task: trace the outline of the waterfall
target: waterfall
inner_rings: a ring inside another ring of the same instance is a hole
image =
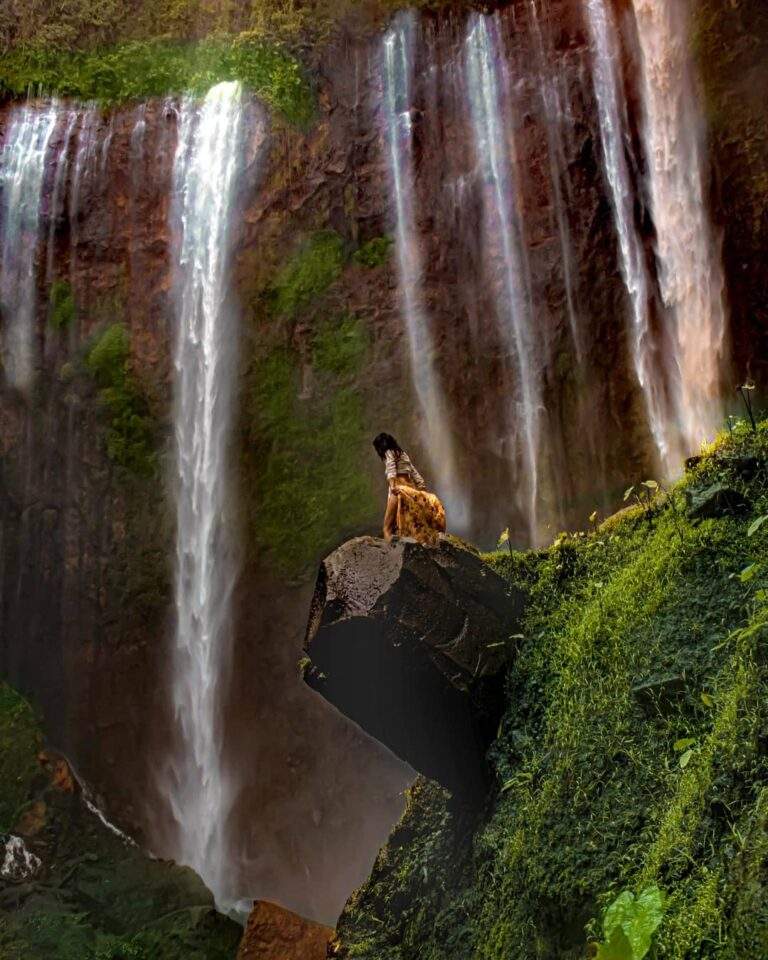
[[[526,515],[531,541],[536,542],[538,535],[538,466],[541,412],[541,368],[533,322],[529,269],[522,221],[515,181],[517,166],[513,138],[508,137],[505,123],[511,112],[498,17],[473,13],[469,20],[466,44],[467,84],[477,166],[483,185],[485,243],[498,245],[499,250],[489,249],[486,261],[500,259],[500,272],[496,291],[500,324],[509,352],[514,374],[508,430],[518,472],[517,483],[522,509]]]
[[[620,79],[620,49],[612,13],[605,0],[587,0],[587,10],[593,50],[593,73],[605,174],[619,242],[620,267],[631,305],[631,343],[635,372],[643,393],[651,432],[660,461],[667,475],[679,464],[680,452],[675,438],[669,431],[674,428],[667,405],[663,369],[656,355],[650,327],[649,283],[642,240],[635,222],[634,207],[634,194],[626,152],[626,143],[628,139],[626,104]]]
[[[415,188],[413,162],[413,107],[411,87],[417,16],[413,10],[398,14],[383,40],[383,76],[385,129],[388,163],[396,217],[396,243],[401,297],[410,354],[410,369],[422,420],[423,441],[436,474],[436,488],[445,500],[451,528],[465,530],[469,523],[469,506],[459,486],[450,422],[446,412],[444,398],[435,364],[435,349],[421,288],[423,270],[415,219]]]
[[[71,181],[68,214],[70,225],[70,273],[73,280],[76,274],[79,234],[79,224],[83,189],[88,181],[97,156],[100,115],[97,107],[91,103],[81,112]]]
[[[2,356],[6,379],[15,387],[23,389],[29,386],[34,368],[34,333],[37,303],[38,252],[40,248],[42,223],[41,208],[46,159],[50,140],[54,132],[59,114],[58,103],[52,102],[42,106],[31,103],[13,110],[8,135],[0,156],[0,188],[2,192],[2,224],[0,228],[0,307],[3,319]]]
[[[584,334],[577,304],[576,289],[578,267],[574,259],[568,213],[572,200],[571,185],[566,163],[563,131],[572,122],[565,109],[556,71],[557,61],[556,54],[551,44],[545,45],[540,22],[540,11],[536,0],[530,0],[530,12],[539,72],[538,80],[546,128],[554,209],[562,260],[563,277],[569,326],[578,363],[583,364],[585,351]]]
[[[656,249],[662,298],[673,325],[671,333],[672,355],[669,359],[669,372],[674,390],[677,426],[686,452],[695,453],[703,439],[711,436],[721,425],[722,368],[725,349],[724,281],[720,253],[708,218],[704,184],[706,167],[703,123],[689,57],[690,40],[685,0],[633,0],[638,29],[642,65],[643,137],[653,218],[656,230]]]
[[[49,212],[49,225],[47,245],[46,272],[46,279],[49,284],[52,280],[54,272],[55,244],[55,238],[58,221],[64,210],[66,185],[69,168],[69,153],[71,140],[78,120],[78,112],[75,108],[68,111],[62,143],[55,156],[53,182]]]
[[[174,191],[178,229],[175,367],[175,424],[177,524],[175,603],[176,617],[172,688],[181,749],[171,762],[170,802],[179,830],[177,859],[195,868],[220,902],[228,871],[224,830],[232,799],[232,785],[222,760],[220,697],[227,675],[231,642],[231,598],[237,571],[232,522],[228,453],[237,360],[238,317],[228,294],[232,219],[244,137],[244,104],[239,83],[222,83],[212,88],[202,103],[185,98],[179,110],[179,136],[174,169]]]

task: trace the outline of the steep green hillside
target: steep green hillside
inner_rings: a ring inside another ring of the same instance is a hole
[[[0,681],[0,865],[2,869],[7,835],[21,835],[27,850],[41,862],[33,877],[0,878],[0,959],[5,960],[191,960],[230,960],[235,955],[242,928],[215,912],[211,895],[191,870],[150,859],[110,831],[84,805],[64,763],[40,751],[42,738],[36,717],[27,702]]]
[[[370,882],[352,900],[340,923],[335,955],[383,960],[509,960],[586,957],[589,942],[603,938],[601,915],[622,892],[662,891],[664,915],[647,956],[659,958],[753,958],[768,956],[768,667],[768,478],[764,459],[768,453],[768,422],[755,435],[743,424],[711,448],[669,494],[650,483],[628,493],[629,508],[586,534],[562,535],[549,550],[525,555],[494,555],[489,561],[529,589],[530,607],[525,634],[507,683],[507,706],[491,756],[497,782],[481,824],[473,829],[448,806],[446,796],[431,784],[417,783],[404,819],[380,857]],[[597,954],[607,960],[640,958],[642,950],[623,952],[614,946]]]

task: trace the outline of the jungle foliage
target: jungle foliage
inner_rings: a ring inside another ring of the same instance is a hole
[[[31,89],[107,104],[182,93],[201,94],[218,82],[238,79],[287,119],[299,125],[308,125],[314,114],[314,95],[306,74],[297,60],[286,51],[262,38],[244,34],[235,36],[220,36],[187,43],[163,39],[135,40],[110,47],[83,51],[57,47],[19,47],[0,57],[0,89],[18,97]]]
[[[768,422],[754,435],[745,423],[705,451],[703,458],[668,494],[650,482],[648,497],[585,534],[561,535],[549,549],[524,555],[500,553],[488,561],[526,588],[530,599],[524,639],[507,678],[507,706],[490,756],[497,782],[482,822],[474,828],[448,807],[444,793],[427,784],[418,784],[403,822],[380,858],[370,882],[359,892],[340,922],[336,956],[391,960],[575,960],[588,954],[678,960],[768,956],[768,581],[768,499]],[[692,521],[688,498],[717,482],[739,491],[749,505],[745,511]]]

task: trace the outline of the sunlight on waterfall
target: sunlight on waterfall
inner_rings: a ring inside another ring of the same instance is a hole
[[[0,301],[3,316],[2,339],[3,365],[8,382],[20,389],[28,387],[32,377],[35,361],[34,343],[37,300],[37,253],[40,245],[42,189],[49,143],[54,132],[59,114],[59,104],[53,102],[43,106],[33,103],[15,109],[0,159],[0,187],[2,191],[2,224],[0,238]]]
[[[629,138],[626,105],[620,77],[621,70],[620,51],[613,14],[606,0],[587,0],[586,5],[593,46],[593,78],[597,102],[604,167],[619,243],[621,270],[631,304],[631,341],[635,370],[642,389],[649,420],[649,425],[664,472],[668,475],[677,468],[681,453],[668,408],[664,366],[657,355],[650,326],[650,291],[642,239],[635,221],[635,197],[626,154]]]
[[[710,223],[705,185],[706,167],[704,125],[691,63],[687,5],[677,0],[633,0],[637,22],[642,63],[643,135],[654,224],[661,296],[671,318],[673,356],[664,359],[674,390],[675,420],[686,453],[693,453],[721,427],[726,315],[724,301],[724,284],[719,246]]]

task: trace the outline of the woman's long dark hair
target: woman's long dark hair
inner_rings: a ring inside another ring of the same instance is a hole
[[[380,433],[373,441],[373,445],[380,458],[384,460],[387,452],[391,450],[397,455],[402,454],[402,449],[394,437],[387,433]]]

